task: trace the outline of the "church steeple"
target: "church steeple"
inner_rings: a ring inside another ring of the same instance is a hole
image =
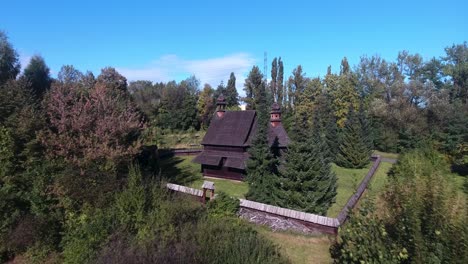
[[[276,103],[273,103],[270,114],[270,122],[273,127],[274,127],[278,126],[281,122],[281,110],[279,105],[275,102]]]
[[[220,95],[217,100],[217,109],[216,113],[219,118],[222,118],[224,116],[225,112],[226,103],[225,99],[223,95]]]

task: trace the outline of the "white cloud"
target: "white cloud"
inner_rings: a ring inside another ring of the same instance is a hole
[[[116,69],[130,81],[135,80],[149,80],[155,82],[161,81],[165,82],[173,80],[181,80],[194,74],[200,80],[202,85],[207,83],[215,87],[222,81],[226,83],[229,78],[230,73],[234,72],[236,79],[236,85],[239,93],[244,94],[242,89],[245,78],[248,72],[254,64],[256,60],[249,54],[245,53],[237,53],[221,57],[195,60],[188,60],[181,58],[176,55],[165,55],[143,67],[137,68],[118,68]]]

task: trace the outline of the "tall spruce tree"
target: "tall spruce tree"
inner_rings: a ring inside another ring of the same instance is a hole
[[[22,78],[26,79],[28,83],[29,81],[31,91],[38,99],[42,99],[43,94],[48,90],[49,90],[51,85],[52,79],[50,76],[50,71],[44,60],[41,56],[35,55],[31,59],[24,71]]]
[[[327,147],[325,151],[327,157],[331,162],[335,161],[339,145],[338,136],[338,129],[335,117],[332,110],[331,99],[330,95],[326,92],[322,92],[317,98],[316,103],[316,107],[314,117],[314,126],[316,126],[315,122],[318,122],[318,125],[321,127],[322,133],[325,137],[325,141]]]
[[[224,92],[224,96],[226,100],[227,107],[235,107],[239,106],[238,98],[239,96],[236,87],[236,78],[233,71],[232,73],[231,71],[230,77],[228,81],[227,85]]]
[[[336,164],[342,167],[349,168],[362,168],[369,164],[369,160],[372,150],[369,143],[368,135],[363,128],[362,120],[361,119],[352,108],[350,108],[348,118],[345,123],[345,126],[342,132],[340,140],[340,145],[338,151],[336,159]]]
[[[279,186],[278,167],[278,161],[273,154],[268,139],[268,123],[269,119],[266,105],[267,99],[266,89],[263,85],[259,91],[257,99],[257,111],[258,115],[257,130],[255,137],[249,150],[250,157],[247,162],[246,173],[247,171],[247,180],[249,184],[249,190],[245,198],[255,201],[275,205],[280,205],[281,197],[281,190]]]
[[[317,116],[315,114],[313,128],[311,133],[306,137],[301,140],[295,140],[290,144],[284,161],[284,165],[281,170],[281,185],[283,189],[283,193],[282,206],[307,212],[324,215],[330,206],[335,202],[337,183],[336,175],[331,170],[331,166],[326,154],[327,146],[324,133]]]

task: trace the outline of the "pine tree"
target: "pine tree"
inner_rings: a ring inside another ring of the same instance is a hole
[[[50,76],[50,71],[43,58],[39,56],[33,56],[30,61],[28,65],[24,70],[22,78],[25,78],[30,84],[30,88],[32,92],[38,99],[42,99],[43,94],[50,89],[51,84],[52,80]]]
[[[256,135],[249,150],[250,157],[247,163],[246,172],[248,173],[246,178],[249,184],[249,190],[245,197],[248,199],[263,203],[275,205],[279,205],[281,195],[279,186],[278,169],[277,171],[278,162],[272,152],[267,138],[268,132],[268,115],[266,107],[266,93],[264,85],[262,90],[261,88],[258,99],[260,103],[257,108],[258,118]]]
[[[236,78],[233,72],[231,72],[230,77],[227,84],[227,87],[226,87],[224,92],[224,96],[226,100],[227,107],[235,107],[239,106],[238,98],[239,96],[236,87]]]
[[[281,175],[282,187],[284,191],[283,194],[282,205],[286,207],[312,213],[325,214],[330,206],[334,203],[336,195],[337,179],[335,174],[331,171],[331,167],[328,159],[325,154],[327,148],[324,135],[321,132],[320,122],[314,117],[314,127],[306,140],[298,140],[294,141],[289,145]]]
[[[325,151],[327,157],[331,162],[335,161],[339,144],[338,139],[338,129],[335,117],[333,113],[331,103],[331,99],[327,92],[322,92],[317,98],[316,102],[316,106],[314,118],[314,127],[316,122],[320,125],[325,142],[327,147]]]
[[[364,133],[363,125],[356,114],[354,110],[351,108],[340,139],[340,144],[336,160],[336,164],[342,167],[349,168],[363,168],[369,163],[369,159],[371,154],[371,149],[368,142],[369,142],[368,135]]]

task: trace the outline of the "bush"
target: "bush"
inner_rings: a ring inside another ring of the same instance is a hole
[[[227,195],[227,194],[223,192],[219,192],[216,197],[216,199],[210,201],[207,206],[209,215],[213,217],[218,218],[228,216],[235,216],[237,213],[239,209],[240,205],[240,201],[236,198],[231,197]]]

